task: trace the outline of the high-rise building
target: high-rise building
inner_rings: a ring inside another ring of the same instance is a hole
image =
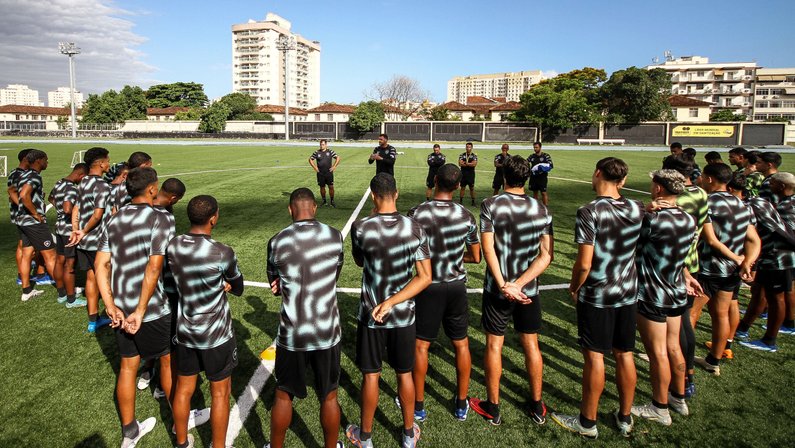
[[[671,95],[683,95],[703,101],[711,103],[712,113],[722,109],[729,109],[736,113],[752,116],[753,103],[752,98],[756,73],[758,67],[755,62],[710,63],[708,58],[699,56],[689,56],[674,58],[669,56],[664,63],[646,66],[647,69],[661,68],[670,74],[672,84]]]
[[[43,106],[43,104],[39,98],[39,91],[31,89],[26,85],[16,84],[10,84],[6,89],[0,89],[0,105],[5,105],[9,104],[14,105],[37,106]]]
[[[70,87],[60,87],[55,90],[48,92],[48,107],[67,107],[71,102]],[[84,101],[84,97],[82,93],[76,90],[75,93],[75,104],[77,108],[82,108]]]
[[[246,93],[254,97],[259,105],[273,104],[284,105],[284,96],[285,68],[283,52],[277,48],[277,42],[281,35],[295,38],[295,50],[288,51],[289,83],[289,103],[290,107],[307,108],[317,107],[320,103],[320,42],[309,40],[291,31],[291,22],[273,13],[268,13],[264,21],[249,20],[248,23],[232,25],[232,64],[233,92]]]
[[[780,120],[788,120],[795,121],[795,68],[759,68],[756,73],[756,77],[754,101],[754,114],[753,119],[757,121]]]
[[[533,85],[545,79],[540,70],[533,70],[529,71],[513,72],[480,75],[458,76],[448,80],[447,97],[447,102],[454,101],[465,104],[467,97],[478,96],[493,98],[504,97],[508,101],[519,101],[521,95]]]

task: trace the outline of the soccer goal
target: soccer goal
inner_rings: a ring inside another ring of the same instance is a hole
[[[7,156],[0,156],[0,177],[6,177],[8,176],[7,163]]]
[[[80,150],[82,151],[78,151],[74,152],[71,163],[70,167],[73,168],[76,164],[81,163],[84,161],[84,155],[86,151],[84,150]]]

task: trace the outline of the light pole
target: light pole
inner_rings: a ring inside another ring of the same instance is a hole
[[[59,49],[60,53],[68,56],[69,60],[70,90],[71,120],[72,138],[76,138],[76,132],[77,128],[76,119],[75,88],[75,80],[74,63],[73,59],[75,55],[80,53],[80,48],[76,46],[74,42],[59,42]]]
[[[284,105],[285,127],[285,139],[290,140],[289,125],[289,51],[296,49],[296,41],[294,36],[280,35],[276,44],[277,49],[284,53],[284,83],[285,81],[284,90]]]

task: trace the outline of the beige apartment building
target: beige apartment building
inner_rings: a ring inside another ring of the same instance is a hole
[[[60,87],[55,90],[48,92],[48,106],[51,107],[58,108],[67,107],[71,102],[70,87]],[[77,108],[82,108],[84,101],[84,94],[76,90],[75,93],[75,104]]]
[[[40,106],[44,104],[40,101],[38,90],[30,89],[27,85],[15,84],[11,84],[4,88],[0,89],[0,105]]]
[[[761,68],[757,69],[754,100],[754,121],[762,121],[784,119],[795,121],[795,68]]]
[[[448,80],[447,95],[447,102],[466,103],[467,97],[478,96],[493,98],[502,97],[510,101],[519,101],[520,96],[533,85],[538,83],[545,78],[539,70],[463,76],[458,76]]]
[[[259,105],[274,104],[284,104],[285,67],[283,53],[276,45],[281,35],[291,37],[295,39],[295,49],[288,52],[289,82],[289,106],[306,109],[318,106],[320,102],[320,42],[309,40],[291,31],[291,22],[273,13],[268,13],[263,21],[250,20],[246,23],[232,25],[232,66],[233,92],[246,93],[254,97]]]

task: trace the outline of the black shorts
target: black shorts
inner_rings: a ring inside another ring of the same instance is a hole
[[[633,352],[635,345],[636,319],[637,305],[633,304],[615,308],[601,308],[579,301],[576,306],[578,330],[578,342],[582,348],[592,351],[608,354],[614,349],[627,352]]]
[[[426,187],[429,188],[434,188],[435,186],[435,177],[437,173],[429,171],[429,172],[426,178]]]
[[[334,184],[334,173],[330,171],[325,173],[321,172],[317,172],[316,175],[318,186],[323,187],[327,185],[332,187]]]
[[[668,317],[675,317],[683,315],[688,310],[687,306],[672,308],[664,308],[639,300],[637,304],[637,310],[638,314],[651,321],[661,323],[665,323]]]
[[[431,342],[436,340],[440,326],[444,327],[444,331],[448,338],[454,341],[466,339],[469,321],[468,300],[466,290],[466,282],[462,281],[439,283],[433,283],[415,297],[416,333],[416,338]]]
[[[32,246],[36,251],[54,250],[56,247],[55,240],[46,223],[38,223],[32,225],[22,226],[18,226],[19,231],[24,237],[22,239],[23,243],[23,247],[28,247]]]
[[[138,356],[145,360],[157,358],[170,353],[171,349],[171,316],[170,314],[154,320],[142,323],[138,331],[132,335],[118,328],[115,330],[120,355],[123,359]]]
[[[176,344],[174,348],[176,357],[177,374],[184,376],[192,376],[204,371],[208,380],[213,381],[221,381],[231,376],[233,370],[238,364],[236,341],[234,337],[228,341],[216,347],[208,349],[198,349],[187,347],[181,344]]]
[[[504,177],[501,175],[495,175],[492,182],[492,189],[497,190],[503,188],[504,184]]]
[[[533,301],[528,304],[521,304],[490,293],[484,292],[482,298],[482,317],[481,322],[484,329],[487,333],[499,336],[503,336],[510,320],[513,316],[514,328],[517,332],[528,334],[536,334],[541,330],[542,316],[540,300],[538,296],[530,297]]]
[[[20,226],[16,226],[18,234],[18,238],[21,243],[22,243],[22,247],[30,247],[31,243],[27,236],[23,233]]]
[[[468,186],[474,187],[475,183],[475,173],[474,169],[471,171],[466,171],[462,170],[462,175],[460,183],[461,188]]]
[[[529,190],[534,191],[546,192],[548,183],[548,175],[545,174],[541,175],[530,175]]]
[[[382,371],[382,356],[384,349],[386,349],[387,361],[398,374],[412,372],[414,365],[416,330],[415,324],[406,327],[396,328],[382,328],[374,329],[368,327],[366,322],[359,321],[357,328],[356,351],[356,364],[363,373],[376,373]]]
[[[67,236],[56,234],[56,253],[67,258],[76,258],[76,246],[66,246],[70,238]]]
[[[739,275],[735,273],[727,277],[723,277],[703,275],[698,275],[698,281],[707,297],[712,298],[720,291],[728,292],[732,292],[732,300],[737,300],[740,287],[742,283]]]
[[[96,251],[91,251],[83,250],[78,248],[76,251],[76,260],[77,268],[82,271],[94,270],[95,259],[96,257]]]
[[[792,289],[792,272],[790,269],[782,270],[767,270],[761,269],[756,272],[755,283],[761,286],[764,290],[766,295],[773,296],[782,293],[790,292]]]
[[[328,394],[338,389],[341,369],[341,344],[339,343],[333,347],[324,350],[306,351],[292,351],[281,347],[277,345],[274,372],[277,388],[295,397],[303,399],[307,396],[307,366],[311,367],[314,374],[314,384],[317,395],[320,401],[324,401]]]

